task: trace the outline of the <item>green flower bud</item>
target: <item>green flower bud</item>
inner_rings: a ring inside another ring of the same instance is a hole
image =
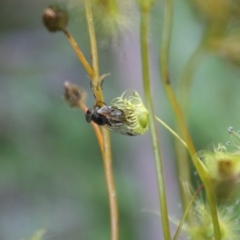
[[[208,205],[201,200],[196,200],[195,204],[192,210],[193,218],[193,222],[188,226],[185,225],[183,229],[190,235],[190,239],[195,240],[214,240],[214,231],[212,221],[212,217]],[[233,208],[229,207],[218,207],[217,210],[221,236],[221,240],[239,240],[239,226],[237,216],[234,212]]]
[[[233,145],[235,147],[237,147],[237,151],[230,152],[226,150],[226,147],[220,145],[216,148],[214,152],[202,151],[200,158],[201,158],[205,166],[208,171],[212,181],[214,191],[216,195],[219,200],[227,200],[235,195],[239,191],[237,191],[240,185],[240,166],[239,137],[238,133],[234,132],[232,128],[229,128],[229,131],[232,137]],[[227,145],[231,145],[229,141]]]
[[[124,114],[125,118],[125,121],[121,127],[121,131],[125,131],[129,133],[128,135],[141,135],[145,133],[148,129],[149,123],[149,114],[142,101],[139,95],[136,91],[130,92],[132,91],[125,91],[121,96],[116,98],[112,100],[111,105],[112,106],[117,109],[121,110]]]

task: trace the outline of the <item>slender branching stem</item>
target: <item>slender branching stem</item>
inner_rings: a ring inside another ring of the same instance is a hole
[[[103,102],[103,96],[101,86],[101,77],[99,76],[99,72],[98,55],[96,37],[94,27],[93,17],[91,8],[91,4],[89,1],[85,0],[85,9],[87,20],[88,28],[90,39],[90,45],[92,62],[92,66],[94,70],[95,75],[93,77],[91,83],[92,89],[97,100]]]
[[[206,57],[208,48],[209,40],[215,35],[223,34],[219,30],[219,28],[214,24],[209,24],[205,30],[202,38],[198,46],[194,51],[187,62],[184,67],[178,83],[177,94],[180,106],[181,106],[183,113],[186,122],[188,122],[188,111],[190,100],[190,91],[194,77],[196,71],[202,60]],[[190,182],[190,167],[189,163],[188,154],[185,148],[183,148],[179,141],[175,141],[176,156],[177,164],[177,170],[179,179],[185,182]],[[180,189],[183,207],[185,208],[187,203],[189,202],[189,195],[185,191],[184,187],[180,183]],[[191,215],[188,215],[189,224],[192,222]],[[178,132],[181,132],[178,123],[176,127]]]
[[[65,82],[64,85],[65,88],[64,97],[66,101],[69,105],[71,107],[78,107],[85,113],[86,113],[88,109],[87,108],[85,105],[85,99],[86,95],[85,91],[80,88],[79,87],[68,82]],[[103,139],[102,134],[98,125],[91,121],[91,124],[96,135],[102,154],[104,149],[103,146]]]
[[[185,148],[187,148],[187,145],[183,139],[174,131],[169,127],[166,123],[156,116],[155,115],[156,120],[166,129],[176,138],[176,140],[180,141]]]
[[[99,76],[98,56],[97,45],[96,41],[96,37],[94,27],[93,17],[91,9],[91,4],[89,1],[85,1],[85,8],[87,20],[88,28],[90,39],[90,46],[91,52],[92,64],[94,71],[95,75],[98,76]],[[93,79],[96,81],[98,81],[98,79]]]
[[[187,206],[181,219],[176,232],[174,236],[173,240],[177,240],[179,236],[182,226],[183,225],[186,218],[193,203],[198,194],[202,189],[203,188],[203,184],[201,185],[200,185],[192,197]]]
[[[145,96],[146,100],[146,104],[149,111],[149,119],[151,135],[155,160],[155,164],[158,184],[159,197],[160,203],[161,217],[163,230],[164,240],[171,240],[170,232],[168,214],[165,185],[164,182],[164,174],[162,160],[161,158],[160,145],[158,137],[157,128],[155,118],[152,96],[150,88],[149,62],[148,57],[149,59],[149,51],[148,47],[149,41],[148,39],[149,23],[150,8],[146,7],[140,7],[140,16],[141,20],[140,31],[140,36],[142,60],[142,67],[143,83]]]
[[[107,186],[108,195],[110,207],[110,211],[111,231],[111,240],[118,240],[119,238],[118,214],[118,210],[116,193],[114,181],[112,165],[111,147],[110,140],[109,132],[108,130],[103,128],[102,131],[103,138],[104,144],[104,156],[103,154],[104,167],[105,175]]]
[[[65,29],[62,30],[64,34],[65,34],[73,48],[77,55],[80,61],[87,72],[90,78],[92,78],[94,76],[94,72],[93,70],[86,59],[79,47],[70,33]]]
[[[183,182],[187,182],[190,183],[189,178],[190,180],[189,173],[189,165],[187,161],[185,162],[182,161],[181,163],[180,161],[176,163],[179,163],[177,167],[178,175],[180,180],[179,183],[182,201],[183,210],[184,209],[185,209],[190,199],[184,188]],[[183,157],[182,153],[187,153],[187,145],[185,141],[174,131],[164,122],[159,118],[155,116],[156,120],[167,130],[175,137],[175,145],[177,148],[176,150],[178,154],[180,152],[177,150],[181,149],[181,155],[178,157]],[[188,215],[188,218],[190,224],[191,222],[191,215]],[[186,160],[188,160],[187,157]],[[185,172],[185,176],[184,174]]]
[[[116,194],[113,175],[112,164],[111,150],[110,137],[108,130],[103,128],[102,130],[103,142],[104,149],[103,150],[103,157],[104,169],[107,187],[110,209],[111,233],[111,240],[118,240],[119,231],[118,226],[118,212]],[[95,75],[91,79],[91,85],[96,98],[98,100],[103,102],[103,96],[101,86],[101,78],[99,75],[98,59],[98,55],[96,39],[93,18],[92,13],[91,6],[88,0],[85,0],[85,8],[86,16],[88,27],[90,39],[90,43],[92,62],[92,67]]]
[[[182,205],[182,209],[184,209],[186,208],[188,203],[190,200],[190,195],[187,194],[184,187],[183,183],[189,183],[187,184],[191,185],[191,175],[190,171],[191,167],[189,163],[189,155],[187,149],[182,146],[182,143],[175,139],[174,144],[175,148],[176,162],[177,166],[176,167],[178,180],[181,199]],[[177,122],[175,122],[176,127],[176,131],[179,133],[181,133],[181,131]],[[191,220],[192,215],[190,214],[189,214],[187,219],[189,224],[192,222],[192,218]]]
[[[188,121],[188,106],[190,98],[190,91],[192,84],[194,74],[201,61],[205,55],[206,50],[207,37],[205,33],[204,36],[200,43],[191,56],[187,62],[184,67],[178,83],[177,94],[180,105],[184,114],[185,120],[187,124]],[[179,179],[190,184],[191,180],[190,172],[189,157],[187,151],[187,149],[183,148],[180,142],[175,140],[176,159],[177,165],[177,171]],[[180,182],[179,186],[181,194],[183,208],[184,210],[190,200],[190,196],[186,192],[182,184]],[[191,215],[188,215],[188,221],[190,225],[192,221]],[[176,128],[178,132],[182,132],[181,131],[178,124],[176,122]]]
[[[160,65],[161,79],[166,93],[178,122],[181,131],[185,141],[187,144],[189,153],[196,169],[204,185],[212,217],[213,224],[215,237],[215,240],[220,240],[221,238],[220,230],[219,225],[215,198],[210,181],[209,175],[205,167],[197,156],[192,140],[190,136],[180,107],[174,94],[171,84],[169,74],[169,69],[168,65],[169,61],[169,54],[171,35],[172,28],[173,8],[173,0],[165,0],[166,4],[164,14],[164,22],[162,42],[161,44]]]

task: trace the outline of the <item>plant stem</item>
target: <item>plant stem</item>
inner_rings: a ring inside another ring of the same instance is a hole
[[[111,231],[111,239],[114,240],[118,240],[119,238],[118,214],[118,210],[116,193],[114,181],[112,166],[111,146],[110,141],[109,131],[108,130],[103,128],[102,131],[103,138],[104,144],[104,152],[103,156],[104,166],[105,176],[107,185],[108,195],[110,207],[110,211]]]
[[[87,20],[88,28],[90,39],[90,45],[92,62],[92,66],[95,74],[92,79],[91,83],[92,89],[97,100],[104,102],[103,99],[103,97],[101,85],[102,80],[99,75],[98,56],[97,45],[95,32],[93,18],[91,7],[91,3],[87,0],[85,0],[85,9]]]
[[[161,46],[160,65],[161,75],[161,79],[166,93],[168,97],[170,103],[172,107],[182,133],[187,144],[190,155],[194,165],[204,185],[211,212],[215,236],[215,240],[220,240],[221,238],[217,212],[216,206],[216,202],[215,198],[210,181],[209,175],[205,167],[197,156],[192,140],[188,132],[184,119],[181,109],[173,92],[169,76],[168,67],[169,58],[169,54],[171,35],[172,28],[173,8],[173,0],[165,0],[166,4],[164,14],[164,21],[163,34]]]
[[[92,121],[91,120],[91,124],[95,133],[100,147],[102,154],[104,153],[104,143],[101,131],[100,130],[99,126]],[[79,106],[82,110],[85,114],[88,109],[80,100],[79,102]]]
[[[86,94],[85,91],[80,88],[79,87],[68,82],[65,82],[64,85],[65,89],[64,96],[65,100],[69,105],[70,107],[74,107],[78,106],[85,114],[88,110],[84,103],[85,101]],[[103,141],[102,134],[98,125],[91,121],[91,124],[95,133],[100,147],[102,153],[103,151]]]
[[[187,62],[184,68],[178,83],[177,95],[179,100],[179,102],[184,114],[185,119],[186,123],[188,119],[188,107],[190,96],[190,90],[192,85],[193,77],[197,67],[204,56],[206,47],[207,39],[206,33],[205,32],[204,37],[199,45],[195,50]],[[183,148],[183,146],[177,141],[175,141],[175,147],[177,167],[178,176],[181,181],[191,183],[190,168],[188,156],[187,149]],[[186,192],[183,185],[180,182],[179,186],[181,194],[183,209],[185,209],[187,205],[190,200],[189,196]],[[191,215],[188,215],[188,221],[190,225],[192,221]],[[176,128],[178,132],[181,132],[177,123],[176,124]]]
[[[170,232],[168,214],[166,197],[166,193],[164,181],[164,174],[161,156],[159,141],[157,134],[157,126],[156,126],[154,110],[151,91],[150,88],[149,65],[148,57],[149,57],[148,47],[149,41],[148,43],[148,38],[150,7],[145,8],[140,6],[140,16],[141,20],[140,30],[140,34],[142,61],[142,68],[143,82],[144,90],[146,101],[147,108],[149,111],[149,117],[151,136],[152,141],[155,160],[155,165],[157,177],[161,214],[161,218],[163,230],[164,240],[171,240]]]
[[[176,232],[174,236],[173,240],[177,240],[179,236],[182,226],[183,225],[189,211],[193,203],[193,202],[198,194],[202,189],[203,188],[203,184],[202,183],[192,197],[187,206],[181,219]]]
[[[66,29],[64,29],[62,30],[64,34],[65,34],[73,48],[77,55],[80,61],[84,67],[88,74],[91,79],[94,75],[94,72],[86,59],[83,54],[79,47],[72,36],[71,35]]]
[[[185,148],[187,148],[187,145],[181,137],[174,131],[164,122],[159,118],[155,116],[156,120],[166,129],[176,138],[176,140],[180,141]]]
[[[111,234],[111,240],[118,240],[119,231],[118,226],[118,212],[116,194],[112,166],[111,149],[110,138],[108,130],[103,128],[102,130],[103,142],[104,143],[103,156],[104,169],[106,182],[108,194],[110,209]],[[90,46],[91,50],[92,64],[94,75],[91,79],[91,83],[96,99],[103,102],[103,96],[101,86],[101,82],[102,78],[99,75],[98,60],[98,56],[96,39],[91,6],[88,0],[85,0],[85,9],[88,27],[90,39]]]
[[[179,182],[179,186],[181,195],[183,209],[185,209],[190,199],[189,195],[186,192],[184,188],[184,184],[183,183],[187,182],[190,184],[189,168],[189,164],[187,160],[188,160],[187,155],[187,147],[188,147],[185,141],[174,131],[165,123],[159,118],[155,116],[156,120],[166,129],[175,137],[175,143],[177,155],[177,165],[178,163],[177,168]],[[189,222],[193,222],[191,220],[191,215],[188,215],[188,218]],[[185,156],[186,154],[186,158]]]

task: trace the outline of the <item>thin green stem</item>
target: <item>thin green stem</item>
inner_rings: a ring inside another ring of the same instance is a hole
[[[182,226],[183,225],[185,220],[192,205],[196,197],[201,190],[202,190],[203,186],[204,185],[200,185],[199,187],[192,197],[187,206],[181,219],[176,232],[174,236],[173,240],[177,240],[179,236]]]
[[[177,139],[175,140],[179,140],[185,148],[187,148],[187,144],[186,143],[178,134],[169,127],[166,123],[156,116],[155,115],[156,120],[166,129]]]
[[[188,106],[190,95],[190,91],[195,71],[196,71],[197,67],[205,55],[206,51],[206,47],[208,36],[207,31],[206,31],[202,40],[198,47],[195,50],[187,62],[184,68],[178,83],[178,91],[177,93],[180,105],[183,111],[186,122],[187,120],[188,110]],[[175,149],[176,155],[177,169],[178,177],[184,182],[188,182],[190,185],[191,179],[190,172],[190,168],[187,150],[177,141],[175,141]],[[183,208],[184,210],[187,205],[189,201],[189,196],[186,192],[181,182],[179,185],[180,189]],[[189,224],[192,222],[191,215],[188,215]],[[177,123],[176,124],[176,128],[178,132],[181,132]]]
[[[96,37],[94,27],[93,17],[91,9],[91,5],[89,1],[85,1],[85,6],[87,21],[89,33],[90,39],[91,56],[92,58],[92,67],[94,70],[96,76],[99,76],[98,56],[97,45],[96,41]]]
[[[168,68],[169,60],[169,54],[171,35],[172,30],[173,10],[173,0],[165,0],[166,4],[164,14],[164,21],[163,34],[161,46],[160,63],[160,68],[161,78],[164,88],[169,100],[172,107],[185,141],[187,144],[190,155],[194,165],[204,185],[211,212],[215,236],[215,240],[220,240],[221,238],[220,230],[216,206],[216,202],[215,198],[210,181],[209,175],[205,167],[197,156],[193,143],[188,131],[181,109],[173,92],[169,76],[169,66]]]
[[[189,183],[187,184],[191,185],[190,164],[189,159],[189,155],[187,149],[183,147],[181,143],[175,139],[174,143],[175,149],[176,161],[177,167],[176,165],[178,179],[179,181],[179,187],[181,198],[182,203],[182,207],[184,210],[187,206],[187,205],[190,200],[190,198],[189,194],[186,193],[183,183]],[[179,132],[180,134],[181,131],[177,122],[176,121],[176,126],[177,132]],[[192,222],[191,215],[188,215],[188,222],[190,223]]]
[[[187,205],[190,200],[190,195],[188,194],[187,193],[183,183],[187,183],[191,186],[190,164],[189,159],[189,155],[187,149],[183,147],[181,143],[178,141],[176,140],[174,141],[176,158],[177,170],[177,174],[179,182],[179,187],[182,204],[183,209],[186,209]],[[181,133],[181,130],[177,121],[175,121],[176,129],[178,133]],[[189,214],[187,219],[189,224],[193,223],[192,222],[192,216],[193,215]]]
[[[99,75],[98,53],[97,48],[96,36],[94,26],[93,18],[90,1],[86,0],[85,1],[85,9],[88,27],[89,34],[90,40],[91,57],[92,61],[92,67],[94,71],[94,75],[91,79],[91,84],[93,92],[97,100],[103,102],[103,96],[101,86],[101,82],[102,80],[100,76]]]
[[[102,128],[103,146],[103,153],[102,151],[105,177],[106,181],[110,210],[111,234],[111,240],[119,240],[118,212],[118,208],[113,173],[112,165],[111,146],[109,131],[106,129]],[[94,72],[94,76],[91,80],[92,89],[98,101],[104,102],[101,86],[102,77],[99,76],[98,57],[97,45],[95,32],[92,12],[91,7],[89,0],[85,0],[85,9],[88,27],[90,39],[90,44],[92,59],[92,67]]]
[[[183,209],[185,209],[190,199],[184,188],[184,185],[181,183],[188,182],[190,185],[190,180],[189,182],[190,177],[188,176],[189,174],[189,166],[188,162],[183,162],[178,161],[177,163],[179,163],[177,167],[178,174],[179,180],[180,178],[179,185],[181,194],[182,202]],[[174,131],[164,122],[159,118],[155,116],[156,120],[166,129],[175,137],[175,142],[177,149],[176,149],[178,154],[179,153],[178,150],[181,149],[183,153],[187,153],[187,149],[188,147],[185,141]],[[189,214],[188,217],[189,222],[191,222],[191,217]],[[183,158],[183,160],[188,160],[187,158]],[[184,157],[182,154],[181,157]],[[185,175],[183,174],[186,173]],[[186,167],[186,171],[185,169]]]
[[[63,32],[69,41],[74,50],[83,66],[87,72],[90,78],[92,78],[94,75],[94,73],[91,67],[85,57],[81,50],[72,36],[67,30],[68,29],[62,29]]]
[[[152,141],[155,160],[155,164],[158,184],[158,187],[160,202],[161,217],[163,230],[164,240],[171,240],[170,232],[168,214],[166,197],[166,193],[164,181],[164,174],[162,161],[161,156],[159,141],[157,134],[157,126],[156,126],[154,110],[151,91],[150,88],[149,65],[148,59],[149,55],[148,44],[149,44],[148,37],[150,8],[140,8],[140,39],[142,59],[142,67],[143,83],[145,96],[146,100],[146,104],[149,111],[149,117],[151,136]]]
[[[107,185],[108,195],[110,207],[110,211],[111,231],[111,240],[118,240],[119,238],[119,234],[118,215],[118,211],[117,200],[116,191],[115,187],[113,174],[112,163],[111,148],[109,131],[107,129],[103,128],[102,129],[102,134],[104,142],[104,152],[103,156],[104,164],[105,176]]]
[[[179,148],[182,152],[181,153],[181,155],[177,155],[183,157],[178,159],[184,160],[182,162],[178,161],[177,160],[178,165],[177,168],[179,180],[179,186],[182,200],[182,204],[184,210],[185,209],[190,199],[188,194],[186,194],[186,192],[182,183],[188,182],[190,185],[189,166],[189,165],[187,161],[186,161],[184,162],[185,159],[187,160],[189,159],[185,158],[184,158],[183,154],[182,153],[187,153],[187,149],[188,147],[185,141],[174,131],[165,123],[159,118],[155,116],[156,120],[166,129],[175,137],[175,142],[176,150],[177,154],[179,154]],[[191,221],[191,215],[188,215],[188,219],[190,223]]]

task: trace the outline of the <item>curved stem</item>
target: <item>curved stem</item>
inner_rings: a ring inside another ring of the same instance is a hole
[[[68,82],[65,82],[64,85],[65,89],[64,96],[65,100],[69,105],[71,107],[75,107],[77,106],[82,109],[83,112],[86,113],[88,109],[87,108],[84,103],[85,101],[86,93],[80,88],[79,87]],[[95,133],[100,147],[102,153],[104,149],[103,146],[103,140],[101,132],[99,126],[92,121],[91,120],[91,124]]]
[[[189,211],[193,203],[193,202],[198,194],[202,189],[203,188],[203,184],[199,186],[197,190],[192,197],[187,206],[181,219],[176,232],[174,236],[173,240],[177,240],[179,236],[182,226],[183,225]]]
[[[115,186],[112,167],[111,146],[109,133],[108,130],[103,128],[102,130],[103,144],[104,149],[103,150],[103,160],[104,170],[107,188],[110,210],[111,234],[111,240],[118,240],[119,231],[118,226],[118,211]],[[98,56],[96,39],[95,32],[91,7],[89,0],[85,0],[85,9],[88,27],[90,39],[90,44],[92,59],[92,64],[94,75],[91,79],[91,83],[93,91],[97,100],[104,102],[103,97],[101,86],[101,78],[99,75],[98,60]]]
[[[156,116],[155,115],[156,120],[166,129],[178,140],[180,141],[185,148],[187,148],[187,145],[185,141],[174,131],[164,122],[159,118]]]
[[[111,231],[111,239],[114,240],[118,240],[119,238],[118,214],[118,210],[116,193],[114,181],[112,165],[111,147],[110,140],[109,132],[106,128],[102,128],[102,132],[104,144],[104,152],[103,156],[104,166],[105,175],[107,186],[109,203],[110,207],[110,211]]]
[[[168,67],[169,58],[169,54],[171,35],[172,28],[173,8],[173,0],[165,0],[166,4],[164,14],[164,21],[163,34],[161,46],[160,62],[161,78],[165,91],[167,95],[176,117],[181,131],[187,144],[190,155],[194,165],[204,185],[211,212],[215,236],[215,240],[220,240],[221,238],[220,230],[216,206],[216,202],[214,194],[212,190],[211,184],[209,179],[209,175],[205,167],[197,156],[192,140],[188,132],[181,109],[173,92],[169,76]]]
[[[104,144],[102,134],[100,130],[99,126],[92,121],[91,120],[91,124],[96,135],[97,139],[99,143],[99,144],[102,154],[104,153]],[[79,102],[79,106],[83,111],[85,114],[88,109],[80,100]]]
[[[100,76],[99,77],[98,54],[97,47],[96,36],[94,26],[93,17],[91,8],[91,4],[89,0],[85,0],[85,9],[87,20],[88,28],[90,39],[90,47],[91,51],[92,65],[94,72],[94,76],[92,77],[91,84],[92,89],[94,94],[96,98],[96,100],[103,102],[103,97],[101,85],[102,80]]]
[[[65,29],[62,30],[65,35],[68,39],[70,43],[78,57],[80,61],[84,67],[88,74],[91,79],[94,75],[94,71],[93,70],[86,59],[84,55],[75,41],[71,34]]]
[[[162,162],[160,149],[159,140],[157,134],[157,126],[156,126],[154,110],[151,91],[150,88],[149,65],[148,56],[149,58],[148,46],[149,42],[148,41],[148,32],[150,8],[140,7],[140,17],[141,21],[140,30],[140,34],[142,61],[142,67],[143,83],[145,96],[146,100],[146,104],[149,111],[149,117],[151,136],[152,141],[155,160],[155,165],[157,177],[158,185],[158,189],[160,201],[161,216],[164,238],[166,240],[170,240],[171,238],[170,234],[168,214],[166,197],[166,193],[164,181],[164,175]]]
[[[205,31],[204,37],[199,45],[195,50],[187,62],[184,68],[178,83],[178,91],[177,93],[180,105],[182,108],[186,120],[187,122],[188,109],[188,105],[190,97],[190,91],[192,84],[194,74],[200,62],[203,58],[205,54],[207,35]],[[187,150],[184,148],[182,146],[179,142],[175,141],[175,147],[177,167],[178,176],[181,180],[190,184],[191,180],[190,172],[190,168]],[[182,202],[184,210],[190,199],[188,193],[187,195],[184,188],[181,183],[179,186],[181,194]],[[179,133],[180,131],[179,126],[180,125],[176,124],[176,128]],[[191,222],[191,217],[192,216],[188,215],[189,222]]]

